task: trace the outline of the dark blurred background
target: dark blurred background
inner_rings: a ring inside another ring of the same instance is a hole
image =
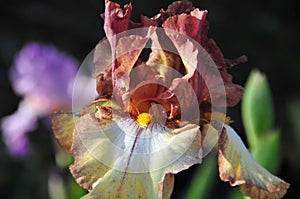
[[[242,0],[216,1],[202,0],[200,1],[192,1],[196,7],[209,10],[208,19],[210,26],[209,37],[214,38],[226,58],[234,58],[244,54],[248,56],[248,62],[235,67],[229,71],[234,77],[234,82],[244,85],[251,69],[256,68],[266,74],[273,94],[276,116],[276,126],[282,131],[282,162],[279,176],[292,185],[285,198],[289,198],[300,193],[296,188],[300,186],[300,150],[296,132],[300,122],[300,114],[291,114],[298,106],[300,102],[300,68],[299,64],[300,42],[299,14],[296,0],[278,1],[280,0],[250,1]],[[0,1],[0,92],[0,118],[14,112],[17,108],[20,97],[15,95],[10,84],[8,73],[15,54],[29,41],[37,41],[52,44],[74,56],[81,62],[103,36],[102,21],[100,15],[104,10],[104,0],[87,0],[83,1],[73,0],[30,0],[24,1],[16,0]],[[29,134],[31,144],[34,150],[25,158],[13,158],[8,154],[4,144],[0,140],[0,198],[6,199],[49,198],[48,189],[48,182],[49,174],[53,169],[64,175],[68,175],[66,170],[61,170],[56,166],[55,157],[55,146],[51,130],[41,122],[37,130]],[[161,7],[166,9],[171,0],[157,0],[149,1],[133,0],[133,20],[138,21],[140,15],[152,16],[158,12]],[[190,183],[195,167],[183,172],[176,176],[173,198],[182,198]],[[236,107],[228,109],[228,113],[235,122],[231,124],[240,132],[240,136],[244,139],[239,103]],[[230,189],[228,184],[222,182],[218,179],[215,183],[212,198],[225,198]],[[131,1],[116,1],[123,5]]]

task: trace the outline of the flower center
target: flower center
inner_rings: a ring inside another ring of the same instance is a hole
[[[151,115],[148,113],[142,113],[137,116],[137,120],[136,123],[143,127],[147,127],[148,125],[151,121]]]

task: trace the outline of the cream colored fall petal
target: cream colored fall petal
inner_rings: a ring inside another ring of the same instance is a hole
[[[174,174],[188,168],[193,165],[201,162],[201,137],[201,133],[197,125],[190,124],[178,129],[169,129],[159,124],[151,124],[146,128],[138,127],[136,123],[133,119],[122,119],[117,116],[114,120],[110,119],[98,120],[94,116],[94,111],[91,113],[84,114],[74,119],[72,115],[60,114],[53,118],[53,124],[61,131],[56,131],[56,136],[62,146],[66,146],[66,150],[70,149],[70,143],[73,143],[70,152],[74,157],[75,161],[70,167],[72,173],[77,182],[86,189],[90,190],[90,193],[84,196],[83,199],[114,198],[143,198],[147,199],[162,198],[170,198],[173,188]],[[69,128],[58,128],[62,126]]]
[[[122,120],[118,121],[104,120],[100,124],[91,118],[91,115],[88,114],[81,117],[81,121],[77,125],[73,138],[74,144],[72,149],[75,156],[75,164],[71,166],[72,173],[79,184],[82,178],[85,182],[92,182],[88,179],[96,179],[93,177],[98,176],[98,180],[93,183],[92,190],[82,199],[96,199],[101,198],[108,199],[117,198],[126,199],[143,198],[147,199],[162,198],[169,198],[173,188],[173,176],[169,173],[176,173],[193,165],[202,161],[198,156],[200,149],[200,131],[198,125],[188,125],[180,129],[172,130],[164,129],[160,127],[160,134],[154,129],[157,127],[152,127],[152,130],[145,128],[142,131],[136,141],[135,134],[129,134],[137,131],[134,123],[129,120]],[[108,143],[108,139],[123,148],[123,154],[112,150],[115,147],[109,147],[105,144]],[[106,161],[108,157],[115,157],[110,168],[105,167],[102,161]],[[79,163],[85,159],[90,160],[88,165]],[[135,148],[131,148],[135,141]],[[171,161],[167,165],[166,160]],[[173,161],[168,160],[174,157]],[[118,126],[123,128],[118,130]],[[164,182],[169,180],[169,183]],[[102,175],[95,175],[100,173]]]
[[[273,199],[282,198],[285,194],[290,185],[279,178],[273,175],[257,163],[250,154],[244,145],[240,138],[232,128],[228,125],[224,125],[225,129],[221,134],[219,141],[219,172],[220,178],[224,181],[229,181],[231,186],[240,185],[240,189],[242,193],[249,196],[254,199],[264,199],[268,198]]]

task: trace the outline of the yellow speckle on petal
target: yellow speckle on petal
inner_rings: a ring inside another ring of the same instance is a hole
[[[147,127],[148,125],[151,121],[151,115],[148,113],[142,113],[138,115],[137,118],[137,122],[136,120],[137,124],[138,124],[143,127]]]
[[[227,116],[223,113],[219,112],[215,112],[211,113],[212,112],[206,112],[205,114],[204,112],[204,117],[209,120],[216,120],[224,122],[225,124],[229,124],[233,122],[229,116]]]

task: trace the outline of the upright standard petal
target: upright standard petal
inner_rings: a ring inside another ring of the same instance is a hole
[[[130,4],[124,6],[124,9],[121,9],[119,4],[112,2],[108,0],[105,0],[105,4],[104,23],[104,29],[107,37],[111,37],[121,32],[125,31],[129,29],[129,25],[132,9],[132,5]]]
[[[227,66],[223,56],[219,48],[213,40],[207,38],[208,27],[208,23],[205,18],[207,14],[206,10],[202,11],[198,9],[193,9],[190,13],[186,14],[186,13],[169,17],[163,22],[162,26],[166,31],[166,33],[176,47],[188,72],[187,77],[188,78],[198,94],[199,101],[207,100],[215,94],[208,93],[213,90],[217,92],[216,95],[223,95],[221,92],[216,90],[218,88],[225,87],[227,103],[221,106],[235,106],[241,99],[243,90],[241,86],[232,83],[232,78],[226,71]],[[214,84],[216,78],[214,73],[211,73],[212,68],[208,62],[211,59],[220,72],[218,72],[224,86],[216,84],[215,89],[208,89],[208,86],[212,87]],[[196,49],[190,48],[188,39],[185,37],[188,37],[198,43],[201,48],[197,47]],[[196,55],[192,62],[186,57],[190,58],[191,55]],[[192,67],[190,63],[195,64]],[[178,34],[183,35],[181,38]],[[244,59],[240,59],[240,61],[244,61]],[[204,50],[207,52],[202,52]]]

